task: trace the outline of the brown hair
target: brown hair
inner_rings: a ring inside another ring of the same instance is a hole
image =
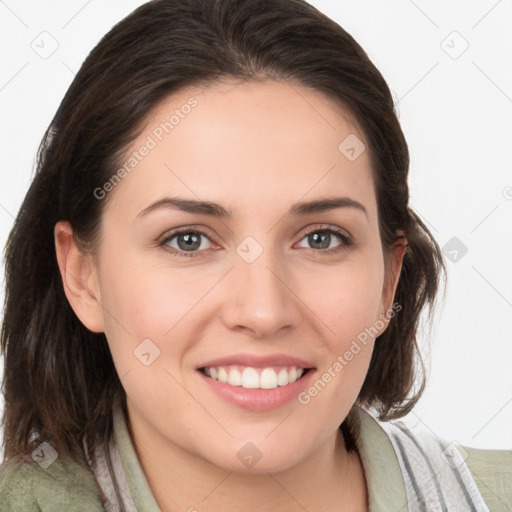
[[[186,86],[211,83],[226,78],[245,80],[286,80],[320,92],[354,116],[365,137],[370,154],[377,195],[380,234],[385,257],[399,230],[403,230],[408,242],[395,299],[402,307],[376,342],[368,373],[356,403],[376,408],[382,420],[400,417],[413,407],[425,387],[425,374],[417,344],[417,330],[421,312],[428,306],[432,311],[444,262],[438,245],[418,216],[408,207],[409,150],[395,112],[392,96],[384,79],[363,50],[343,28],[302,0],[154,0],[141,6],[114,27],[89,54],[69,88],[39,147],[37,171],[19,212],[6,246],[6,298],[1,343],[5,359],[3,390],[5,395],[4,426],[5,459],[31,451],[29,433],[38,428],[42,438],[53,439],[58,451],[84,462],[83,438],[91,449],[112,435],[112,405],[119,397],[125,406],[125,394],[112,360],[105,334],[90,332],[78,319],[65,297],[56,259],[53,230],[57,220],[68,220],[84,247],[94,247],[106,201],[99,201],[92,192],[103,185],[113,174],[127,145],[140,133],[143,120],[164,98]]]

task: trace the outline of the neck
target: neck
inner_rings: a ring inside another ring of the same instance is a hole
[[[368,510],[368,500],[363,468],[357,452],[347,452],[342,432],[338,430],[298,464],[278,472],[240,473],[221,468],[202,458],[161,437],[157,432],[149,431],[149,425],[137,422],[130,422],[132,440],[140,462],[154,496],[162,512],[205,510],[212,512],[222,511],[227,512],[243,510],[259,511],[278,510],[285,512],[308,510],[335,510],[339,512],[359,512]]]

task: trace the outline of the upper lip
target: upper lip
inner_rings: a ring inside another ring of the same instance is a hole
[[[298,368],[306,368],[304,369],[314,368],[314,364],[299,358],[285,354],[259,355],[255,354],[241,353],[213,359],[199,365],[197,369],[208,367],[215,367],[233,365],[237,365],[249,367],[260,368],[276,366],[294,366]]]

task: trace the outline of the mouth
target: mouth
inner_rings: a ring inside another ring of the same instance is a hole
[[[313,368],[309,368],[294,366],[278,366],[256,367],[237,365],[223,365],[221,366],[211,366],[198,368],[200,372],[207,377],[233,387],[239,387],[247,389],[258,389],[269,390],[281,387],[287,386],[305,377]]]

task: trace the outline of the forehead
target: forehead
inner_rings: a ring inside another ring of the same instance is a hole
[[[239,209],[258,208],[269,212],[299,201],[329,195],[349,195],[366,205],[371,214],[374,201],[373,182],[369,156],[362,133],[349,114],[320,92],[296,84],[268,80],[263,82],[240,82],[232,81],[185,88],[169,96],[153,109],[145,121],[143,130],[119,162],[128,172],[114,191],[113,200],[139,212],[147,203],[169,195],[220,202],[236,214]]]

